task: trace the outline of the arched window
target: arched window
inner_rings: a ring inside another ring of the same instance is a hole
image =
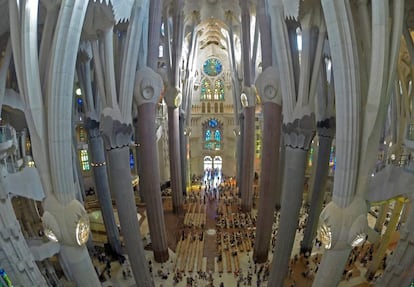
[[[212,98],[212,93],[211,82],[207,78],[203,78],[201,82],[201,87],[200,100],[211,100]]]
[[[211,130],[209,129],[208,128],[205,132],[205,140],[206,142],[211,140]]]
[[[221,136],[223,127],[222,128],[222,123],[217,120],[217,119],[212,118],[202,124],[203,132],[204,136],[203,141],[203,148],[206,150],[214,150],[216,151],[221,150],[222,146]]]
[[[202,104],[202,113],[205,113],[206,111],[206,107],[204,101]]]
[[[218,113],[218,105],[217,101],[214,105],[214,112],[217,113]]]
[[[224,83],[222,79],[217,79],[215,80],[214,91],[214,100],[224,100]]]
[[[209,103],[207,103],[207,113],[211,113],[211,104]]]
[[[223,103],[220,103],[220,113],[224,113],[224,107]]]
[[[216,141],[220,142],[221,140],[221,134],[219,130],[215,130],[215,132],[214,137]]]

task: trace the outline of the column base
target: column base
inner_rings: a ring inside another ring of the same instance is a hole
[[[268,252],[265,253],[261,252],[259,253],[258,251],[258,254],[253,253],[253,258],[254,262],[259,264],[264,263],[268,260]]]
[[[154,260],[158,263],[163,263],[168,261],[169,257],[169,255],[168,250],[162,251],[156,251],[154,250],[153,252],[154,256]]]

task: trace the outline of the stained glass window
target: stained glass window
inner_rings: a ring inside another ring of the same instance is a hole
[[[217,130],[216,129],[215,134],[214,136],[216,141],[219,142],[221,141],[221,134],[219,130]]]
[[[222,63],[216,58],[210,58],[205,61],[203,65],[203,70],[206,75],[211,76],[216,76],[222,72]]]
[[[224,100],[224,84],[223,80],[219,79],[217,79],[215,80],[214,93],[214,99],[217,100]]]
[[[210,119],[208,122],[209,127],[214,128],[218,126],[218,121],[215,119]]]
[[[206,142],[211,140],[211,130],[207,129],[205,132],[205,140]]]
[[[212,98],[212,92],[211,83],[209,79],[203,78],[201,84],[201,100],[211,100]]]
[[[83,171],[87,171],[91,169],[90,168],[88,154],[87,150],[82,149],[84,150],[80,150],[80,154],[81,166]]]

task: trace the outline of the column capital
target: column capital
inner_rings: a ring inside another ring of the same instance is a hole
[[[284,123],[282,126],[282,130],[284,139],[285,146],[289,146],[293,148],[298,148],[308,150],[311,142],[315,134],[314,119],[314,113],[302,116],[300,119],[296,118],[293,122]]]
[[[106,150],[124,147],[129,145],[131,140],[132,132],[132,124],[123,122],[121,114],[118,108],[105,108],[102,113],[101,118],[101,123],[100,127],[104,141],[105,146]]]
[[[270,66],[263,71],[258,77],[256,81],[256,87],[259,93],[259,95],[263,103],[273,103],[281,105],[282,101],[281,90],[280,92],[279,75],[277,69],[274,67]]]
[[[181,106],[182,99],[182,95],[180,89],[176,87],[167,87],[164,94],[164,99],[168,107],[175,108],[177,108]]]
[[[100,132],[99,127],[100,127],[100,123],[98,119],[87,116],[84,125],[85,127],[88,131],[88,136],[91,138],[95,138],[99,136],[100,136]]]
[[[318,233],[322,240],[321,240],[326,249],[339,249],[352,248],[361,235],[367,236],[368,224],[366,215],[367,213],[367,209],[365,201],[357,196],[355,196],[351,203],[347,206],[343,208],[338,205],[332,200],[323,210],[320,215]]]
[[[336,126],[336,122],[334,117],[330,117],[330,118],[325,119],[317,122],[317,128],[316,128],[318,136],[323,137],[333,138],[335,136]]]
[[[134,98],[137,102],[138,106],[147,103],[157,103],[160,97],[161,93],[163,89],[163,81],[161,76],[157,73],[151,69],[147,67],[142,67],[137,71],[135,80],[134,89]]]

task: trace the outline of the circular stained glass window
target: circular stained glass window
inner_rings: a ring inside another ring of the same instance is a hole
[[[203,71],[206,75],[211,76],[216,76],[222,72],[222,63],[216,58],[210,58],[205,61],[203,65]]]
[[[210,119],[208,123],[209,127],[214,128],[218,126],[218,123],[216,119]]]

